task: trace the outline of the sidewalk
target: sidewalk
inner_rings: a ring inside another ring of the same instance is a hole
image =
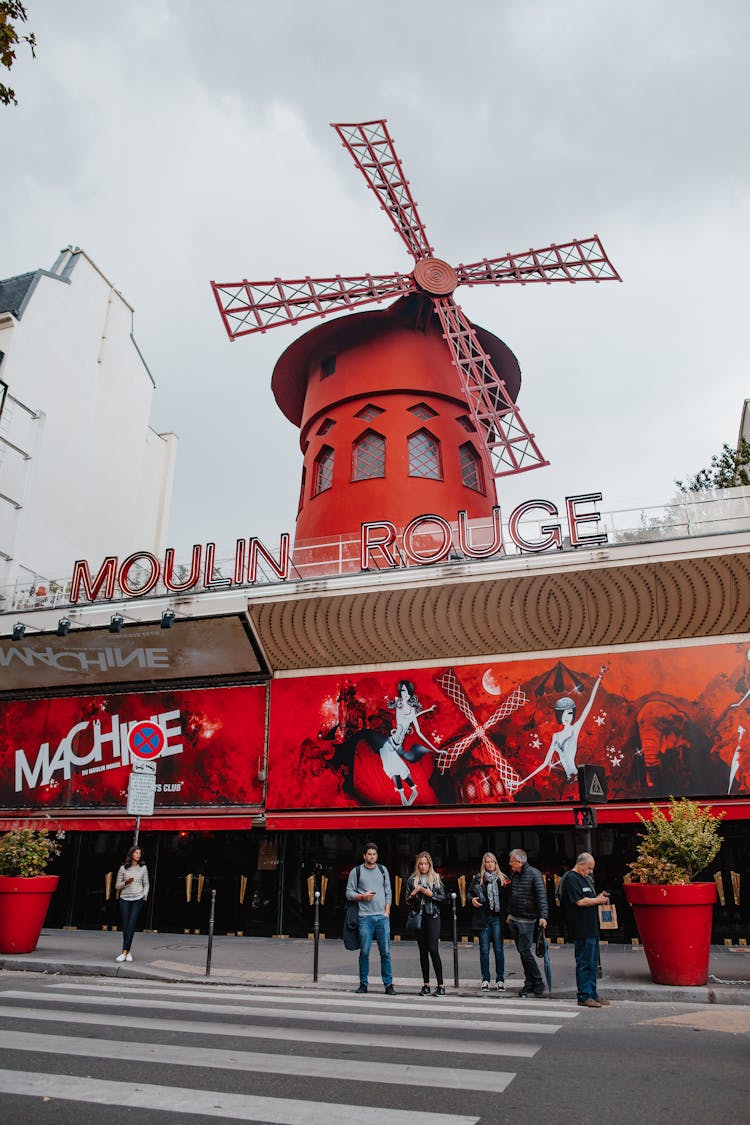
[[[121,949],[118,933],[96,931],[44,929],[35,953],[19,955],[0,955],[0,970],[40,972],[82,976],[123,977],[179,982],[233,984],[352,990],[357,984],[357,954],[346,951],[339,939],[320,939],[318,985],[313,982],[314,947],[312,940],[235,937],[214,937],[210,978],[205,977],[208,939],[205,935],[137,933],[133,947],[134,962],[117,964],[114,959]],[[672,987],[653,984],[642,947],[605,944],[600,948],[603,974],[599,990],[609,999],[620,1000],[734,1004],[750,1004],[750,947],[712,946],[708,985],[699,987]],[[413,941],[391,943],[396,990],[415,993],[422,983],[416,946]],[[554,999],[576,998],[573,945],[550,946]],[[479,994],[479,958],[477,945],[464,943],[458,946],[459,994],[466,996]],[[523,981],[519,958],[513,944],[505,943],[505,994],[489,993],[498,1001],[515,996]],[[455,995],[453,950],[451,943],[440,942],[447,992]],[[379,956],[374,946],[370,961],[372,990],[379,989]]]

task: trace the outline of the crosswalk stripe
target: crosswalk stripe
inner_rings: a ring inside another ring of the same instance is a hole
[[[226,1004],[181,1002],[173,1000],[159,1000],[145,992],[141,997],[118,997],[116,1001],[94,995],[65,995],[65,1003],[99,1005],[115,1003],[119,1006],[144,1007],[174,1011],[196,1011],[213,1014],[255,1017],[269,1015],[278,1020],[317,1021],[344,1023],[364,1023],[380,1027],[393,1027],[396,1012],[389,1016],[371,1013],[365,1004],[344,1012],[335,1011],[322,1013],[301,1011],[296,1008],[279,1008],[270,1013],[265,1005],[265,998],[260,998],[256,1004],[246,1001],[228,1008]],[[440,1013],[433,1018],[416,1016],[402,1009],[397,1013],[401,1022],[415,1028],[428,1028],[483,1031],[494,1033],[503,1032],[550,1035],[560,1030],[561,1024],[539,1023],[497,1019],[491,1020],[449,1019],[449,1011],[441,1006]],[[50,993],[14,991],[10,990],[2,994],[17,999],[27,997],[38,1000],[51,999]]]
[[[279,1028],[222,1023],[128,1016],[118,1012],[117,1028],[143,1031],[173,1031],[183,1035],[224,1036],[289,1042],[289,1028]],[[0,1004],[0,1015],[13,1019],[111,1027],[109,1021],[101,1014],[44,1008],[17,1007]],[[305,1029],[305,1042],[346,1046],[373,1047],[373,1036],[350,1031],[322,1031],[315,1029]],[[425,1041],[424,1048],[431,1053],[465,1054],[486,1056],[488,1052],[487,1040],[458,1040],[454,1038],[430,1038]],[[518,1058],[533,1058],[540,1050],[539,1046],[527,1043],[503,1042],[492,1038],[492,1054]],[[420,1048],[412,1036],[389,1033],[379,1041],[381,1047],[413,1051]],[[47,996],[43,994],[45,999],[68,999]]]
[[[578,1017],[579,1011],[547,1006],[550,1002],[537,1000],[517,1003],[512,1001],[487,999],[467,1002],[452,997],[440,998],[421,998],[415,995],[407,998],[383,998],[354,996],[342,997],[340,993],[317,992],[313,993],[302,993],[298,991],[264,990],[244,991],[240,994],[233,989],[230,993],[223,993],[221,997],[229,1003],[238,999],[275,1004],[288,1004],[292,999],[294,1004],[303,1006],[350,1007],[360,1011],[364,1008],[394,1011],[405,1008],[416,1012],[415,1003],[421,1013],[427,1010],[455,1013],[496,1014],[522,1016],[532,1012],[536,1018],[573,1019]],[[105,991],[121,994],[125,991],[135,991],[142,986],[142,981],[134,981],[132,988],[124,987],[121,982],[98,985],[79,983],[56,983],[50,986],[56,990],[101,993]],[[173,987],[167,990],[170,996],[184,998],[205,998],[208,994],[205,985],[202,989]],[[149,992],[154,991],[149,982]]]
[[[348,1059],[344,1060],[297,1055],[286,1056],[264,1052],[233,1051],[201,1047],[200,1066],[212,1069],[234,1070],[333,1080],[379,1083],[383,1085],[411,1085],[420,1082],[429,1087],[463,1091],[470,1089],[479,1093],[503,1093],[513,1079],[514,1073],[487,1069],[477,1070],[416,1065],[406,1062],[397,1064]],[[0,1031],[0,1048],[52,1054],[57,1057],[67,1055],[91,1058],[141,1061],[145,1063],[194,1067],[196,1063],[195,1055],[187,1056],[183,1046],[177,1047],[163,1043],[141,1044],[118,1040],[94,1040],[77,1036],[24,1033],[20,1041],[16,1033]]]
[[[479,1125],[477,1116],[460,1116],[409,1110],[395,1110],[358,1105],[245,1095],[132,1082],[128,1083],[56,1074],[40,1074],[0,1069],[0,1093],[76,1101],[94,1104],[193,1114],[242,1121],[264,1122],[268,1125],[353,1125],[427,1125]]]

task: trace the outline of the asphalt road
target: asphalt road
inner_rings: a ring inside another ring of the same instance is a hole
[[[0,1120],[6,1125],[154,1122],[277,1122],[325,1125],[481,1125],[501,1122],[572,1125],[645,1121],[738,1124],[750,1119],[750,1007],[619,1002],[597,1011],[583,1010],[571,1001],[519,999],[514,993],[438,998],[402,994],[387,998],[376,984],[365,998],[342,992],[83,978],[2,972],[0,976]]]

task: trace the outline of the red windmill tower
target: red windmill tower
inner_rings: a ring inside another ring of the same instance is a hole
[[[457,286],[620,280],[597,237],[453,267],[435,257],[385,121],[332,125],[416,262],[412,273],[211,284],[230,339],[397,298],[386,310],[360,313],[319,326],[295,341],[277,361],[271,385],[281,411],[299,428],[304,461],[295,547],[312,540],[359,534],[360,523],[387,519],[402,529],[418,514],[430,512],[454,522],[460,509],[471,519],[489,516],[496,501],[494,478],[548,465],[515,404],[521,381],[518,361],[504,342],[470,321],[452,298]]]

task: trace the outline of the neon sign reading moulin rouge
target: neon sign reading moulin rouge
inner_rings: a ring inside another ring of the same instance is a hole
[[[142,597],[153,591],[159,583],[169,592],[182,593],[198,588],[213,590],[254,584],[258,579],[259,562],[261,557],[281,581],[289,579],[291,566],[290,535],[285,533],[280,536],[278,559],[274,557],[257,537],[236,540],[233,577],[215,577],[216,544],[193,545],[189,573],[176,581],[174,548],[166,549],[162,563],[153,553],[146,551],[135,552],[118,564],[117,556],[107,556],[94,577],[87,560],[76,561],[71,582],[70,603],[118,597]],[[454,548],[467,559],[485,559],[501,553],[504,548],[501,509],[497,505],[492,511],[490,542],[474,546],[466,511],[458,511],[455,530],[441,515],[423,514],[413,519],[403,530],[398,552],[394,551],[398,536],[398,528],[389,520],[367,522],[361,525],[360,546],[360,568],[367,572],[376,560],[380,567],[398,568],[407,565],[429,565],[443,561]],[[551,501],[537,499],[522,502],[511,513],[507,526],[509,540],[523,553],[539,553],[563,548],[563,534],[557,506]],[[598,546],[607,542],[606,531],[584,532],[581,527],[600,522],[601,516],[596,508],[580,512],[580,506],[601,503],[600,491],[565,498],[565,510],[569,540],[572,547]],[[551,520],[540,525],[538,538],[531,539],[521,531],[521,521],[532,512],[545,513]],[[430,547],[419,547],[416,540],[429,534]]]

